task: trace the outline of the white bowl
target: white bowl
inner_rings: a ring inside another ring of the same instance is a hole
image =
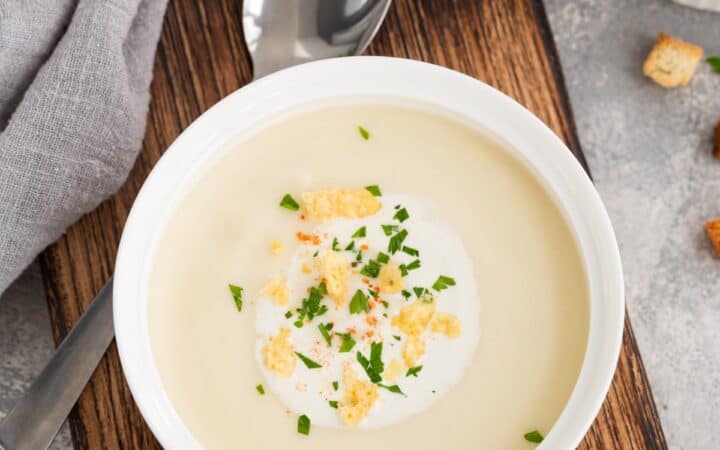
[[[504,142],[506,149],[525,162],[556,200],[575,235],[588,277],[590,305],[590,326],[586,352],[578,381],[564,410],[540,447],[553,450],[575,448],[591,425],[609,389],[620,350],[624,316],[624,293],[620,257],[613,230],[605,209],[589,178],[565,145],[547,126],[516,102],[498,91],[472,78],[438,66],[407,60],[379,57],[354,57],[319,61],[283,70],[252,83],[228,96],[203,114],[177,138],[155,167],[137,196],[124,229],[116,263],[114,287],[114,313],[116,337],[123,368],[133,395],[146,421],[164,447],[189,449],[200,447],[173,407],[164,390],[152,356],[147,321],[147,287],[152,255],[167,218],[192,181],[227,149],[227,142],[249,132],[253,126],[292,108],[332,98],[354,96],[399,96],[448,110],[483,128]]]

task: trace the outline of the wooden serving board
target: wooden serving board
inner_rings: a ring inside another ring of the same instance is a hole
[[[70,329],[112,272],[117,246],[125,220],[139,187],[163,152],[194,119],[220,99],[251,80],[251,65],[242,37],[241,4],[240,0],[170,0],[157,53],[151,90],[152,100],[143,147],[129,178],[119,192],[70,228],[65,235],[43,253],[42,263],[54,336],[58,343]],[[578,141],[560,66],[543,5],[540,0],[396,0],[384,24],[367,53],[403,57],[432,62],[463,72],[488,83],[514,98],[534,113],[560,136],[587,170]],[[626,325],[619,366],[607,399],[596,421],[579,448],[585,449],[663,449],[667,447],[629,320]],[[69,418],[75,448],[142,449],[160,447],[136,408],[122,373],[116,348],[113,343]]]

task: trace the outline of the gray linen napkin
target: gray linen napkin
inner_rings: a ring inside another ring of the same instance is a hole
[[[167,0],[0,0],[0,294],[43,249],[60,236],[66,227],[118,189],[133,164],[143,137],[149,101],[149,88],[155,51]]]

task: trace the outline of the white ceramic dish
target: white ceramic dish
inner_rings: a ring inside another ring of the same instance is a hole
[[[544,449],[574,449],[591,425],[609,388],[620,350],[624,316],[623,278],[617,243],[606,211],[590,180],[568,149],[540,120],[504,94],[472,78],[438,66],[401,59],[374,57],[353,57],[315,62],[284,70],[252,83],[227,97],[202,115],[178,137],[158,163],[140,191],[125,226],[116,262],[114,289],[115,330],[123,368],[133,395],[148,425],[166,448],[199,448],[198,443],[182,422],[165,393],[153,360],[147,322],[147,284],[153,251],[166,220],[183,193],[197,176],[229,148],[227,143],[287,110],[340,97],[401,97],[449,111],[492,134],[531,169],[558,203],[575,235],[587,272],[590,302],[590,326],[586,353],[579,378],[566,407],[540,447]]]

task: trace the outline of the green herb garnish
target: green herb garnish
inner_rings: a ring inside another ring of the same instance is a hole
[[[358,250],[355,260],[357,262],[361,262],[363,258],[362,251],[361,249],[359,252]]]
[[[413,367],[412,367],[408,369],[406,373],[406,377],[412,376],[417,377],[418,377],[418,373],[422,370],[423,366],[421,365]]]
[[[440,275],[437,280],[433,285],[432,288],[438,292],[448,288],[450,286],[455,286],[456,284],[455,280],[449,276]]]
[[[289,210],[295,211],[299,210],[300,206],[296,200],[289,194],[285,194],[281,200],[280,202],[280,206]]]
[[[355,245],[355,241],[353,240],[351,240],[349,244],[343,249],[346,251],[354,251]]]
[[[337,381],[333,381],[332,384],[334,390],[337,391],[339,387],[339,382]]]
[[[299,416],[298,420],[297,429],[297,433],[305,435],[309,435],[310,428],[311,426],[311,422],[308,416],[303,414],[303,415]]]
[[[394,232],[398,230],[398,226],[396,225],[381,225],[382,228],[385,235],[388,236],[392,235]]]
[[[403,246],[402,249],[403,252],[411,256],[418,257],[419,257],[420,252],[416,249],[408,246]]]
[[[363,226],[361,227],[353,233],[352,238],[355,238],[366,237],[366,226]]]
[[[391,238],[388,244],[388,251],[390,254],[394,254],[402,248],[402,243],[406,238],[408,234],[407,230],[402,229],[393,236]]]
[[[242,297],[243,293],[243,288],[239,286],[233,284],[229,284],[229,289],[235,303],[237,311],[242,312],[243,301]]]
[[[402,290],[401,293],[402,295],[406,300],[410,298],[411,297],[411,293],[410,292],[406,290]]]
[[[534,430],[524,434],[524,437],[526,441],[534,443],[541,443],[544,439],[544,438],[540,433],[538,430]]]
[[[321,368],[322,366],[318,363],[304,355],[298,352],[294,352],[303,362],[306,366],[307,368],[312,369]]]
[[[713,71],[720,74],[720,57],[716,56],[711,56],[706,59],[706,61],[711,67]]]
[[[314,258],[318,256],[318,252],[320,251],[316,250],[313,254],[312,257]]]
[[[397,220],[401,223],[408,219],[409,215],[406,209],[402,208],[403,209],[398,210],[393,217],[393,219]]]
[[[413,287],[413,290],[416,296],[419,298],[428,291],[426,288],[418,287]]]
[[[393,338],[398,341],[401,341],[401,337],[398,335],[393,335]]]
[[[337,237],[333,237],[331,248],[334,251],[340,251],[339,244]]]
[[[420,260],[416,259],[409,264],[405,266],[408,271],[414,270],[419,268],[421,267],[421,263]]]
[[[293,314],[292,311],[288,311],[285,313],[285,317],[288,318],[292,317]]]
[[[369,140],[370,134],[364,127],[360,126],[358,126],[358,130],[361,137],[365,140]]]
[[[384,300],[381,302],[382,304],[385,308],[389,308],[389,302],[388,302]]]
[[[355,341],[350,333],[339,334],[342,336],[343,340],[340,347],[339,352],[342,353],[348,352],[352,350],[356,344],[356,341]],[[335,385],[336,381],[332,384]]]
[[[385,264],[386,264],[389,262],[390,258],[388,255],[382,252],[379,252],[376,258],[378,262]]]
[[[352,298],[349,307],[350,314],[358,314],[364,312],[368,312],[369,310],[368,298],[359,288]]]
[[[329,400],[331,401],[328,401],[330,407],[337,409],[338,407],[338,401],[334,400]]]
[[[382,388],[389,390],[391,392],[399,394],[405,396],[405,395],[402,391],[398,385],[386,385],[379,383],[377,385]]]
[[[382,348],[383,344],[380,342],[371,342],[370,359],[366,358],[361,352],[357,352],[356,355],[357,360],[363,368],[371,381],[372,382],[378,384],[382,379],[381,375],[384,370],[384,365],[382,361]]]
[[[323,282],[316,287],[312,287],[309,296],[302,300],[301,308],[296,309],[299,315],[299,319],[295,322],[295,326],[299,328],[303,326],[304,320],[310,321],[315,317],[325,314],[328,309],[326,305],[321,304],[322,300],[327,293],[326,285]]]
[[[265,392],[264,388],[262,384],[258,384],[256,387],[257,392],[261,395],[264,395],[265,393]]]
[[[329,346],[331,346],[331,337],[328,331],[332,329],[332,323],[327,323],[329,324],[320,324],[319,323],[318,328],[324,339],[328,345]]]
[[[373,278],[377,277],[381,268],[380,264],[376,261],[371,259],[361,270],[361,274]]]

